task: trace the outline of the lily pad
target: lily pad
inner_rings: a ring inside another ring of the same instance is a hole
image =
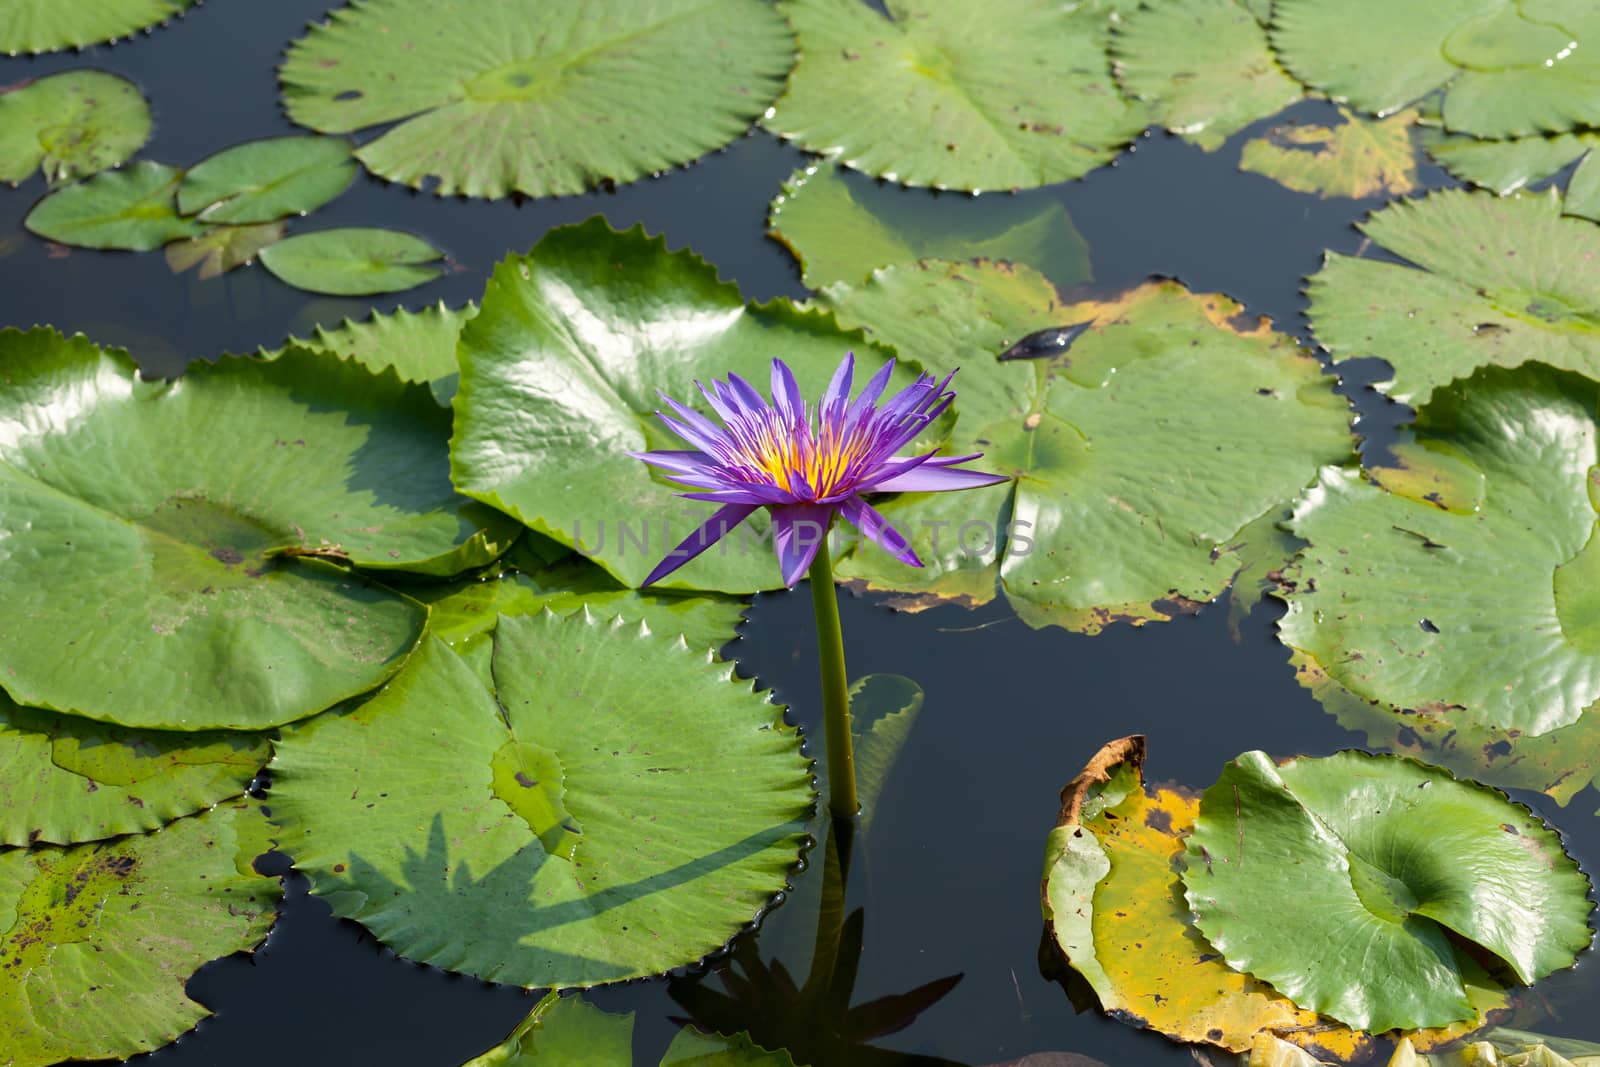
[[[477,305],[469,303],[458,309],[450,309],[441,302],[414,312],[399,307],[386,315],[374,311],[367,319],[359,322],[345,318],[340,325],[329,329],[318,325],[307,337],[290,337],[289,344],[354,361],[379,374],[391,367],[404,382],[427,383],[441,403],[447,403],[454,392],[457,369],[456,346],[462,325],[477,313]]]
[[[779,7],[797,30],[800,56],[785,93],[761,121],[768,130],[809,150],[874,176],[911,185],[979,191],[1030,188],[1079,177],[1114,158],[1147,124],[1144,109],[1120,97],[1105,56],[1113,4],[1100,0],[1064,5],[1041,0],[1000,0],[979,6],[960,0],[887,0],[886,14],[857,0],[785,0]]]
[[[1466,973],[1446,931],[1482,948],[1527,983],[1572,964],[1591,940],[1589,881],[1562,848],[1559,837],[1532,813],[1494,790],[1406,758],[1349,751],[1321,759],[1299,758],[1277,765],[1261,751],[1242,754],[1203,795],[1187,848],[1183,881],[1197,927],[1230,966],[1268,982],[1295,1003],[1372,1032],[1448,1025],[1478,1017]]]
[[[54,192],[38,203],[25,218],[24,226],[41,237],[77,247],[139,251],[153,250],[169,242],[200,236],[206,227],[177,213],[175,193],[183,172],[167,165],[141,160],[119,170],[103,172],[86,181]]]
[[[491,562],[515,535],[514,523],[453,494],[443,446],[450,419],[424,390],[324,356],[292,350],[273,362],[235,358],[194,366],[177,382],[142,382],[127,354],[45,330],[5,331],[0,334],[0,507],[8,522],[0,550],[0,583],[7,609],[0,621],[0,683],[18,702],[142,728],[261,729],[297,719],[375,687],[395,670],[418,639],[427,613],[421,605],[316,557],[378,570],[403,569],[444,576]]]
[[[1374,1051],[1374,1037],[1298,1007],[1263,982],[1230,968],[1195,929],[1177,868],[1198,810],[1198,797],[1181,787],[1147,788],[1143,783],[1144,738],[1131,736],[1104,746],[1062,793],[1062,808],[1047,844],[1042,899],[1049,943],[1090,986],[1105,1011],[1132,1025],[1155,1030],[1182,1042],[1207,1043],[1243,1053],[1264,1036],[1276,1036],[1330,1059],[1354,1062]],[[1507,1011],[1506,992],[1461,955],[1478,1020],[1413,1036],[1424,1050],[1449,1042]]]
[[[1394,4],[1379,0],[1354,0],[1332,5],[1320,0],[1277,0],[1274,9],[1274,42],[1286,66],[1305,83],[1363,111],[1386,115],[1443,87],[1443,120],[1448,129],[1490,138],[1506,138],[1600,124],[1600,12],[1587,0],[1428,0]]]
[[[48,182],[54,184],[90,175],[126,162],[148,139],[152,125],[149,105],[133,83],[117,75],[97,70],[75,70],[52,75],[0,92],[0,180],[16,185],[41,167]]]
[[[871,588],[911,593],[913,606],[937,598],[978,604],[994,596],[997,575],[1017,612],[1032,625],[1052,624],[1092,633],[1113,622],[1163,620],[1222,593],[1242,563],[1239,533],[1264,515],[1277,513],[1327,464],[1352,454],[1346,407],[1313,357],[1264,322],[1241,322],[1243,308],[1224,297],[1193,294],[1174,282],[1149,283],[1110,301],[1060,306],[1049,283],[1026,270],[993,265],[926,263],[880,271],[863,287],[834,286],[825,295],[845,326],[865,325],[875,338],[916,356],[936,374],[961,366],[959,413],[948,447],[958,453],[983,450],[985,468],[1014,474],[1014,484],[958,495],[965,500],[901,499],[880,509],[908,536],[926,565],[917,570],[874,555],[848,555],[838,572]]]
[[[1486,193],[1444,189],[1423,199],[1397,203],[1373,214],[1361,228],[1373,241],[1415,266],[1330,253],[1323,268],[1309,279],[1310,317],[1317,339],[1337,360],[1375,356],[1390,362],[1395,376],[1383,391],[1412,406],[1426,401],[1435,388],[1485,365],[1514,366],[1533,360],[1596,375],[1600,369],[1600,277],[1591,265],[1600,262],[1600,229],[1586,221],[1561,217],[1561,202],[1554,194],[1499,197]]]
[[[289,237],[261,251],[261,264],[281,281],[308,291],[343,296],[376,294],[410,289],[441,276],[443,268],[430,265],[443,258],[445,254],[423,239],[407,233],[374,228],[339,228]]]
[[[333,200],[348,187],[358,171],[348,142],[338,138],[287,136],[246,143],[221,151],[189,169],[177,191],[179,211],[209,223],[238,225],[270,222],[293,215],[303,215]]]
[[[492,692],[459,656],[431,637],[397,678],[370,701],[287,730],[275,756],[273,818],[283,826],[280,842],[339,916],[355,919],[403,956],[493,981],[533,987],[587,986],[658,973],[693,962],[722,945],[767,906],[795,868],[813,795],[798,738],[774,707],[712,656],[618,619],[608,623],[549,614],[500,619],[495,631]],[[570,859],[547,852],[515,789],[549,789],[549,779],[496,783],[495,756],[511,741],[545,748],[561,768],[561,799],[578,839]]]
[[[56,0],[8,0],[4,25],[0,27],[0,51],[8,54],[52,52],[115,40],[155,26],[188,9],[197,0],[75,0],[71,4]]]
[[[1562,206],[1564,213],[1600,222],[1600,164],[1595,163],[1594,148],[1600,144],[1600,133],[1587,131],[1498,141],[1452,136],[1444,137],[1430,147],[1430,155],[1454,177],[1505,195],[1551,178],[1573,163],[1579,163],[1568,183]]]
[[[665,554],[711,515],[711,507],[682,499],[627,452],[678,445],[654,417],[662,393],[680,399],[697,395],[692,382],[735,373],[766,383],[776,352],[793,370],[804,396],[819,396],[845,352],[854,348],[859,375],[878,369],[888,354],[844,329],[824,310],[799,310],[786,300],[751,305],[692,252],[668,253],[661,238],[648,238],[640,227],[619,234],[599,219],[551,231],[527,257],[511,257],[495,268],[479,314],[464,326],[458,350],[461,370],[451,451],[454,481],[461,491],[520,519],[529,527],[585,554],[629,586],[640,584]],[[782,586],[764,510],[662,583],[673,588],[745,593]],[[913,380],[903,361],[888,389]]]
[[[253,225],[216,227],[199,236],[167,245],[164,252],[169,268],[177,274],[199,266],[197,277],[201,280],[212,279],[248,263],[266,247],[282,238],[285,228],[280,221]]]
[[[986,258],[1028,264],[1064,286],[1090,279],[1089,249],[1058,200],[1023,197],[973,200],[909,193],[862,179],[854,180],[836,166],[810,165],[792,176],[770,208],[769,234],[792,252],[801,265],[804,284],[816,290],[837,282],[862,283],[875,268],[930,258],[960,259]]]
[[[1210,152],[1220,148],[1232,134],[1302,99],[1303,88],[1282,70],[1272,52],[1264,28],[1241,0],[1145,0],[1121,16],[1110,44],[1118,82],[1129,95],[1149,102],[1153,117],[1168,129]]]
[[[1289,607],[1279,626],[1283,642],[1314,659],[1336,682],[1365,699],[1393,708],[1535,737],[1574,724],[1600,696],[1600,607],[1593,598],[1593,568],[1600,559],[1590,470],[1600,459],[1596,424],[1600,385],[1574,374],[1532,364],[1515,370],[1491,368],[1436,392],[1417,416],[1413,476],[1391,490],[1372,484],[1354,469],[1328,469],[1297,506],[1291,529],[1311,545],[1285,574]]]
[[[157,832],[96,844],[0,852],[0,1041],[11,1067],[45,1067],[63,1060],[121,1059],[160,1047],[196,1025],[210,1013],[185,995],[185,982],[203,963],[231,953],[250,950],[266,936],[280,892],[277,880],[256,875],[250,866],[258,851],[245,845],[260,835],[245,824],[262,820],[254,805],[239,803],[180,820]]]
[[[1286,124],[1272,128],[1263,136],[1249,141],[1243,146],[1240,169],[1260,174],[1292,190],[1324,197],[1387,198],[1405,195],[1417,189],[1416,152],[1410,135],[1419,113],[1410,108],[1384,119],[1369,120],[1340,108],[1342,123],[1336,126]]]
[[[294,121],[326,134],[403,121],[356,151],[357,159],[378,176],[420,189],[431,180],[436,194],[484,197],[573,195],[604,184],[627,182],[691,161],[740,137],[780,91],[794,56],[793,37],[776,11],[757,0],[605,0],[604,4],[575,6],[556,0],[363,0],[338,9],[292,45],[280,73],[285,107]]]
[[[0,693],[0,845],[71,844],[152,830],[242,793],[272,753],[269,741],[261,734],[230,733],[184,734],[126,729],[16,705]]]
[[[538,1064],[555,1065],[579,1063],[623,1067],[633,1063],[634,1013],[609,1013],[591,1005],[579,995],[549,994],[542,998],[530,1014],[503,1043],[462,1066],[467,1067],[527,1067]],[[723,1036],[685,1027],[677,1033],[660,1062],[661,1066],[694,1065],[701,1067],[794,1067],[794,1062],[785,1051],[770,1052],[756,1046],[746,1034]]]

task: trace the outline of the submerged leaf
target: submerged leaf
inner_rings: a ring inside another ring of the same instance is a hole
[[[152,126],[149,105],[134,84],[120,76],[97,70],[74,70],[51,75],[15,88],[0,90],[0,180],[16,185],[40,167],[51,184],[84,177],[123,163],[146,143]]]
[[[0,693],[0,845],[71,844],[150,830],[243,793],[272,752],[265,735],[240,733],[173,733],[127,729],[17,705]]]
[[[1249,1050],[1262,1034],[1277,1036],[1329,1059],[1353,1061],[1373,1051],[1375,1038],[1300,1008],[1258,980],[1230,968],[1195,928],[1177,868],[1199,806],[1193,794],[1177,787],[1148,790],[1143,783],[1144,739],[1131,736],[1104,746],[1063,792],[1058,824],[1048,839],[1042,897],[1049,941],[1090,985],[1104,1010],[1124,1022],[1158,1031],[1180,1041],[1209,1043],[1238,1052]],[[1506,1007],[1505,992],[1462,957],[1459,964],[1473,976],[1471,994],[1479,1018],[1472,1023],[1415,1035],[1422,1048],[1446,1043],[1482,1025],[1482,1020]]]
[[[1550,194],[1499,198],[1487,193],[1445,189],[1420,200],[1401,201],[1373,214],[1361,227],[1373,241],[1414,266],[1330,253],[1323,268],[1309,280],[1310,318],[1318,341],[1338,360],[1375,356],[1390,362],[1395,378],[1383,390],[1397,400],[1415,405],[1425,401],[1434,388],[1486,365],[1514,366],[1535,360],[1592,374],[1600,372],[1600,275],[1590,265],[1600,262],[1600,229],[1587,221],[1561,217],[1561,202]]]
[[[1265,30],[1241,0],[1147,0],[1121,16],[1111,41],[1118,81],[1131,96],[1150,102],[1153,117],[1173,132],[1209,151],[1218,150],[1231,135],[1301,99],[1304,90],[1280,68],[1269,46]]]
[[[1063,5],[1042,0],[997,0],[980,6],[964,0],[887,0],[887,15],[857,0],[784,0],[780,7],[797,31],[800,56],[786,91],[761,122],[768,130],[809,150],[876,177],[912,185],[972,190],[1029,188],[1075,178],[1111,160],[1147,124],[1143,109],[1122,99],[1113,81],[1105,53],[1112,5],[1102,0]]]
[[[7,0],[4,23],[0,23],[0,51],[8,54],[52,52],[115,40],[155,26],[188,9],[197,0],[73,0],[69,4],[58,0]]]
[[[1329,469],[1297,507],[1291,528],[1311,545],[1285,574],[1289,607],[1279,626],[1283,642],[1309,657],[1336,682],[1364,699],[1445,724],[1459,720],[1474,731],[1496,730],[1506,737],[1546,734],[1577,722],[1600,697],[1600,610],[1594,568],[1600,564],[1600,544],[1590,471],[1600,460],[1597,426],[1600,385],[1571,373],[1529,364],[1513,370],[1490,368],[1439,391],[1419,411],[1414,434],[1430,448],[1410,452],[1417,465],[1432,453],[1451,483],[1481,479],[1481,495],[1442,497],[1414,476],[1391,490],[1371,484],[1356,470]]]
[[[209,1011],[185,995],[185,982],[203,963],[228,954],[252,949],[266,935],[280,891],[277,881],[250,872],[254,850],[245,846],[255,833],[247,824],[262,820],[253,804],[236,804],[180,820],[154,833],[76,847],[0,850],[0,1042],[10,1067],[45,1067],[63,1060],[122,1059],[158,1048],[195,1026]]]
[[[1600,11],[1588,0],[1413,0],[1398,4],[1384,0],[1277,0],[1273,11],[1274,42],[1288,69],[1309,85],[1369,113],[1388,114],[1443,87],[1443,119],[1447,128],[1492,139],[1600,125],[1600,95],[1593,89],[1600,74]]]
[[[317,556],[376,570],[408,570],[444,576],[490,562],[510,543],[515,524],[454,494],[444,449],[449,417],[424,389],[342,362],[293,349],[275,361],[235,358],[195,366],[173,383],[141,381],[126,354],[44,330],[0,333],[0,512],[8,520],[0,548],[0,684],[18,701],[142,728],[261,729],[308,715],[376,686],[395,670],[420,636],[427,609]]]
[[[303,215],[333,200],[348,187],[357,172],[350,145],[343,139],[306,136],[286,136],[240,144],[217,153],[189,169],[177,191],[179,211],[209,223],[234,225],[270,222],[293,215]]]
[[[1201,799],[1193,833],[1188,836],[1183,881],[1197,927],[1231,967],[1264,980],[1295,1003],[1372,1032],[1449,1025],[1478,1017],[1470,986],[1476,981],[1446,931],[1493,954],[1526,983],[1572,964],[1591,940],[1589,881],[1563,850],[1559,837],[1532,813],[1496,791],[1408,759],[1349,750],[1323,759],[1300,758],[1276,765],[1261,751],[1240,755]]]
[[[493,272],[479,314],[464,326],[458,351],[461,367],[451,452],[455,482],[465,494],[516,516],[533,529],[585,554],[628,585],[638,585],[670,550],[713,515],[716,506],[678,499],[669,483],[626,454],[675,440],[654,416],[665,393],[709,410],[692,384],[733,372],[764,385],[770,380],[772,359],[778,353],[793,370],[804,396],[819,397],[846,350],[855,350],[858,377],[879,369],[889,354],[839,327],[831,314],[797,309],[785,299],[753,305],[692,252],[667,252],[663,241],[636,228],[620,234],[596,219],[550,232],[529,255],[509,258]],[[743,593],[783,586],[764,510],[661,583],[674,588]],[[914,377],[904,360],[887,387],[891,394]]]
[[[432,265],[445,255],[422,238],[396,231],[372,228],[338,228],[293,236],[262,250],[261,264],[282,281],[307,291],[339,295],[365,295],[410,289],[441,276],[443,269]]]
[[[284,231],[283,223],[273,222],[256,225],[216,227],[197,237],[169,244],[164,252],[169,268],[178,274],[199,265],[197,276],[201,281],[217,277],[249,262],[265,247],[281,239]]]
[[[630,624],[545,615],[500,619],[495,631],[491,690],[458,655],[431,637],[390,685],[362,705],[320,717],[286,732],[274,760],[273,818],[284,827],[281,842],[338,916],[356,919],[403,956],[489,980],[533,987],[586,986],[657,973],[696,961],[726,942],[782,890],[797,860],[813,795],[797,737],[774,707],[709,656]],[[511,741],[533,743],[559,758],[575,847],[568,858],[548,853],[524,812],[510,808],[494,788],[497,754]]]
[[[25,218],[24,225],[36,235],[65,244],[88,248],[149,251],[172,241],[199,236],[206,227],[177,213],[175,193],[183,172],[160,163],[140,161],[119,170],[103,172],[82,183],[59,190],[40,201]]]
[[[769,234],[787,247],[800,262],[805,285],[817,290],[837,282],[862,283],[874,269],[929,258],[953,259],[986,258],[1026,264],[1048,275],[1057,285],[1070,285],[1090,279],[1089,249],[1057,199],[960,199],[910,192],[851,177],[835,166],[811,165],[793,175],[770,207]]]
[[[1335,126],[1289,124],[1278,126],[1243,146],[1240,169],[1263,175],[1292,190],[1324,197],[1387,198],[1411,193],[1417,186],[1416,153],[1410,135],[1419,113],[1411,108],[1380,120],[1367,120],[1340,108],[1341,125]]]
[[[779,15],[760,0],[603,0],[582,5],[550,0],[363,0],[335,10],[292,45],[280,73],[285,107],[295,121],[325,133],[341,133],[403,120],[355,153],[371,172],[418,189],[430,182],[436,194],[480,197],[573,195],[607,183],[626,182],[691,161],[740,137],[777,94],[793,59],[793,38]]]

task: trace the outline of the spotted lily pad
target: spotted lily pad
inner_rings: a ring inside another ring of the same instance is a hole
[[[815,290],[837,282],[863,283],[873,269],[928,258],[966,259],[987,258],[1028,264],[1065,286],[1090,279],[1089,249],[1058,200],[1021,197],[975,200],[909,192],[884,186],[823,163],[800,170],[785,184],[769,215],[770,235],[785,245],[801,263],[804,282]]]
[[[308,291],[338,295],[365,295],[406,290],[433,280],[443,274],[443,268],[435,265],[445,254],[421,238],[397,231],[359,227],[324,230],[290,237],[262,250],[261,263],[268,271],[286,283]]]
[[[1233,760],[1201,798],[1193,832],[1188,836],[1183,884],[1199,930],[1230,966],[1269,983],[1296,1004],[1373,1032],[1449,1025],[1478,1018],[1471,987],[1476,981],[1446,932],[1479,947],[1527,983],[1572,964],[1591,940],[1589,881],[1562,848],[1559,837],[1531,812],[1494,790],[1406,758],[1349,751],[1321,759],[1299,758],[1277,765],[1261,751]]]
[[[0,548],[0,685],[20,702],[142,728],[261,729],[300,718],[376,686],[398,667],[421,633],[425,608],[335,564],[446,575],[491,562],[512,540],[515,524],[454,494],[446,470],[445,439],[450,420],[425,389],[296,349],[271,362],[237,358],[195,365],[177,382],[143,382],[126,354],[45,330],[0,332],[0,512],[8,519]]]
[[[98,844],[0,851],[0,1042],[10,1067],[45,1067],[63,1060],[121,1059],[158,1048],[196,1025],[210,1013],[185,995],[185,982],[204,962],[252,948],[266,935],[280,891],[276,880],[255,875],[251,867],[260,833],[246,824],[262,820],[254,805],[239,803],[180,820],[159,831]]]
[[[579,6],[555,0],[359,0],[335,11],[292,45],[280,73],[285,106],[292,120],[325,133],[342,133],[403,120],[355,153],[373,174],[420,189],[430,181],[436,194],[483,197],[572,195],[605,183],[627,182],[692,160],[741,136],[777,94],[793,59],[793,38],[778,13],[760,0],[612,0]]]
[[[280,221],[261,224],[214,227],[199,236],[167,245],[164,254],[169,268],[177,274],[198,267],[197,276],[200,280],[212,279],[248,263],[266,247],[282,238],[285,228]]]
[[[699,399],[692,382],[735,373],[766,384],[776,353],[793,369],[803,395],[819,397],[844,353],[854,348],[859,375],[878,369],[888,355],[853,332],[841,330],[827,311],[798,309],[786,300],[751,305],[692,252],[667,253],[663,240],[646,237],[641,228],[618,234],[599,219],[551,231],[528,257],[511,257],[496,267],[479,312],[463,329],[458,351],[461,368],[451,452],[455,482],[462,492],[519,518],[529,527],[585,554],[630,587],[639,584],[666,554],[709,517],[715,507],[679,499],[670,484],[625,453],[679,445],[654,416],[662,393],[682,400]],[[743,593],[783,586],[764,510],[662,583],[673,588]],[[891,392],[914,377],[904,362],[888,386]]]
[[[87,176],[124,163],[147,141],[151,128],[150,107],[135,85],[120,76],[97,70],[75,70],[52,75],[0,92],[0,180],[16,185],[40,168],[51,184]]]
[[[271,754],[270,742],[261,734],[230,733],[186,734],[127,729],[14,704],[0,693],[0,845],[71,844],[157,829],[173,820],[242,794]]]
[[[1506,138],[1600,124],[1600,10],[1587,0],[1420,0],[1398,5],[1381,0],[1351,0],[1333,5],[1320,0],[1277,0],[1274,7],[1274,42],[1287,67],[1305,83],[1365,111],[1386,115],[1443,87],[1443,121],[1449,129],[1483,137]]]
[[[579,1063],[622,1066],[633,1063],[634,1013],[610,1013],[590,1005],[581,995],[547,994],[504,1042],[468,1063],[463,1067],[528,1067]],[[676,1035],[660,1061],[660,1066],[693,1065],[700,1067],[795,1067],[792,1058],[784,1051],[769,1052],[756,1046],[745,1033],[731,1036],[705,1033],[687,1026]]]
[[[140,161],[118,170],[103,172],[82,183],[58,190],[39,202],[24,219],[25,226],[36,235],[64,244],[89,248],[146,251],[156,249],[169,242],[196,237],[206,231],[204,226],[177,213],[175,194],[183,172],[153,161]]]
[[[1223,592],[1241,564],[1239,533],[1263,516],[1276,513],[1315,477],[1319,466],[1351,455],[1346,409],[1312,356],[1262,322],[1243,321],[1242,308],[1225,297],[1193,294],[1174,282],[1149,283],[1111,301],[1059,306],[1053,287],[1028,270],[985,264],[928,263],[879,271],[864,287],[834,286],[825,295],[845,326],[866,325],[873,337],[917,356],[937,373],[960,366],[960,405],[949,447],[958,452],[983,451],[985,468],[1014,474],[1012,485],[930,499],[903,498],[880,509],[908,535],[927,566],[918,570],[872,555],[848,555],[838,572],[875,589],[897,590],[917,598],[981,602],[994,596],[997,575],[1022,618],[1094,633],[1111,622],[1161,620]]]
[[[1153,116],[1168,129],[1208,151],[1218,150],[1233,133],[1298,101],[1304,95],[1301,86],[1280,68],[1270,48],[1265,30],[1241,0],[1145,0],[1122,16],[1111,39],[1117,79],[1129,95],[1149,102]]]
[[[1600,607],[1592,593],[1600,543],[1590,470],[1600,459],[1596,438],[1600,385],[1574,374],[1530,364],[1514,370],[1491,368],[1434,393],[1418,414],[1413,477],[1388,491],[1348,469],[1329,469],[1297,507],[1291,528],[1311,544],[1286,575],[1289,609],[1279,626],[1282,641],[1310,657],[1339,684],[1365,699],[1391,707],[1527,735],[1541,735],[1574,724],[1600,696]]]
[[[291,136],[250,142],[225,149],[194,166],[187,173],[177,191],[179,211],[209,223],[239,225],[270,222],[293,215],[303,215],[333,200],[349,186],[357,171],[348,142],[338,138]]]
[[[1198,797],[1179,787],[1148,788],[1143,783],[1144,738],[1131,736],[1104,746],[1063,792],[1057,827],[1048,838],[1042,900],[1050,945],[1091,987],[1104,1010],[1133,1025],[1152,1029],[1184,1042],[1207,1043],[1241,1053],[1266,1038],[1278,1037],[1333,1061],[1358,1061],[1375,1050],[1374,1036],[1299,1007],[1266,984],[1229,967],[1195,929],[1177,866],[1199,809]],[[1507,993],[1463,955],[1457,955],[1478,1017],[1471,1022],[1412,1035],[1422,1049],[1447,1043],[1507,1011]]]
[[[1553,195],[1497,197],[1487,193],[1445,189],[1420,200],[1399,202],[1373,214],[1361,227],[1372,240],[1415,266],[1331,253],[1322,269],[1309,280],[1310,316],[1318,341],[1338,359],[1378,356],[1392,364],[1394,377],[1384,390],[1396,399],[1414,405],[1425,401],[1436,387],[1486,365],[1514,366],[1533,360],[1595,374],[1600,371],[1600,230],[1587,221],[1561,217],[1561,201]]]
[[[979,6],[962,0],[888,0],[885,14],[857,0],[785,0],[779,6],[797,30],[800,56],[785,93],[762,120],[767,129],[812,151],[873,176],[917,186],[973,190],[1029,188],[1075,178],[1111,160],[1147,123],[1143,109],[1124,100],[1115,88],[1106,54],[1112,5],[1104,0],[1065,5],[1042,0],[1000,0]]]
[[[115,40],[151,28],[188,9],[197,0],[74,0],[71,4],[56,0],[7,0],[4,24],[0,28],[0,51],[10,54],[52,52]]]
[[[1279,125],[1243,145],[1240,169],[1263,175],[1292,190],[1326,197],[1387,198],[1411,193],[1417,186],[1416,153],[1411,134],[1419,113],[1414,109],[1406,109],[1385,119],[1369,120],[1340,108],[1341,123],[1335,126],[1292,124]]]
[[[1593,150],[1600,142],[1600,133],[1587,131],[1495,141],[1461,136],[1444,136],[1429,148],[1431,156],[1453,176],[1505,195],[1551,178],[1574,163],[1579,164],[1569,179],[1562,205],[1564,213],[1600,222],[1600,168]]]
[[[357,708],[321,716],[286,732],[275,757],[273,818],[284,826],[280,841],[337,914],[360,922],[401,955],[492,981],[535,987],[587,986],[657,973],[696,961],[726,942],[782,890],[797,861],[813,793],[798,739],[774,707],[709,655],[620,619],[609,622],[545,615],[501,618],[495,628],[492,691],[458,655],[431,637],[387,688]],[[550,834],[516,790],[549,789],[550,777],[522,782],[496,773],[496,756],[509,742],[537,744],[559,768],[569,840],[553,855],[541,841]]]

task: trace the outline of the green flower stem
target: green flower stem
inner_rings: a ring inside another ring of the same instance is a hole
[[[835,818],[850,819],[859,813],[843,637],[825,531],[824,541],[808,571],[816,621],[824,710],[830,809]]]

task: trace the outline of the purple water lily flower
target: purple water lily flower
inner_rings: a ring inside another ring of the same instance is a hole
[[[940,381],[926,373],[879,407],[877,403],[894,369],[893,359],[879,370],[853,401],[849,398],[855,361],[848,352],[814,412],[809,412],[790,369],[779,359],[773,359],[770,403],[742,378],[730,373],[726,382],[713,380],[711,388],[695,383],[721,421],[722,427],[667,396],[660,397],[677,417],[657,411],[658,417],[693,449],[629,453],[697,490],[680,496],[724,505],[668,555],[642,584],[651,585],[700,554],[762,506],[771,510],[775,545],[784,583],[792,587],[810,567],[835,514],[841,515],[896,558],[915,567],[922,565],[906,538],[862,498],[864,493],[956,490],[997,484],[1006,477],[956,467],[983,454],[942,457],[933,452],[910,457],[895,455],[948,407],[955,394],[946,389],[954,372]]]

